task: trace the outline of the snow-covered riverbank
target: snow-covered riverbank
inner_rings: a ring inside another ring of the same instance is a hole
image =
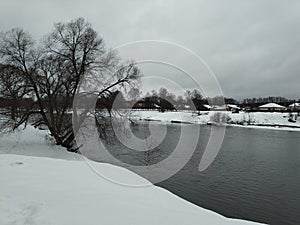
[[[0,225],[36,225],[45,224],[54,225],[111,224],[115,225],[122,224],[147,224],[151,225],[156,224],[231,224],[255,224],[247,221],[229,219],[213,212],[194,205],[159,187],[151,186],[140,188],[127,187],[110,182],[93,172],[87,164],[78,155],[69,153],[45,140],[46,131],[37,130],[29,126],[22,132],[10,135],[2,135],[0,145],[0,175],[1,179],[0,192]],[[107,164],[95,163],[97,167],[123,179],[129,179],[138,182],[148,182],[137,175],[125,169]]]
[[[300,117],[298,117],[297,121],[294,123],[288,121],[289,113],[283,113],[255,112],[247,113],[245,112],[235,113],[224,111],[220,112],[216,111],[208,111],[206,112],[202,111],[200,116],[194,112],[189,111],[167,112],[162,113],[157,111],[135,111],[130,115],[130,119],[151,121],[170,122],[176,123],[177,122],[187,123],[206,124],[213,124],[220,119],[224,124],[229,125],[246,127],[251,128],[260,128],[273,129],[295,131],[300,131]]]

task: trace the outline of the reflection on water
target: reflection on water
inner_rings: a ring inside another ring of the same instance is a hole
[[[205,208],[211,209],[228,217],[238,218],[273,224],[300,224],[300,133],[296,132],[228,127],[226,131],[226,135],[220,152],[215,160],[205,172],[198,172],[199,163],[207,142],[210,132],[210,126],[201,126],[199,142],[193,156],[185,166],[176,175],[156,185],[163,187],[193,203]],[[106,145],[112,155],[122,161],[130,164],[141,165],[145,163],[145,153],[127,148],[121,144],[111,142]],[[157,157],[153,157],[151,163],[155,163],[169,156],[177,144],[181,129],[180,125],[171,125],[167,125],[167,135],[159,146],[160,152]],[[137,137],[147,137],[149,133],[147,124],[141,124],[132,128]]]

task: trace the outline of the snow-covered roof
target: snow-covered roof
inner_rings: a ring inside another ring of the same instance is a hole
[[[204,107],[208,109],[211,109],[213,107],[209,106],[211,105],[203,104]]]
[[[263,105],[259,106],[259,108],[287,108],[285,107],[275,103],[270,103]]]
[[[300,103],[294,103],[290,105],[288,106],[290,107],[300,107]]]
[[[241,108],[236,105],[232,104],[227,104],[227,106],[231,108],[239,109]]]
[[[218,109],[226,109],[226,105],[216,105],[211,108]]]

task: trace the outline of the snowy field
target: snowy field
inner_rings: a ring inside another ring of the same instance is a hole
[[[1,180],[0,193],[0,225],[76,225],[91,224],[116,225],[120,224],[125,225],[144,224],[142,225],[165,224],[173,225],[192,224],[255,224],[247,221],[229,219],[211,211],[201,208],[190,203],[161,188],[153,186],[138,188],[123,186],[110,182],[95,173],[79,155],[68,153],[63,149],[52,144],[50,140],[44,139],[48,131],[39,131],[29,126],[23,131],[8,136],[2,134],[0,145],[0,176]],[[99,169],[123,180],[145,183],[147,181],[135,174],[125,169],[102,163],[92,163]]]
[[[165,122],[179,122],[186,123],[207,124],[213,122],[216,114],[219,114],[224,123],[224,124],[232,126],[239,126],[251,128],[256,128],[273,129],[295,131],[300,131],[300,115],[294,124],[288,121],[289,113],[283,113],[257,112],[246,113],[246,112],[235,113],[224,111],[220,112],[214,111],[206,111],[208,112],[201,111],[201,115],[199,115],[195,112],[187,111],[170,112],[166,112],[162,113],[157,111],[135,111],[129,115],[131,119],[140,120],[158,121]]]

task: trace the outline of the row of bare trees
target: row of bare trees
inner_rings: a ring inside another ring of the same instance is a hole
[[[185,107],[189,107],[191,109],[196,110],[200,110],[203,105],[204,104],[208,104],[208,102],[206,98],[204,98],[200,91],[198,89],[188,90],[187,89],[183,96],[179,95],[180,96],[177,96],[162,86],[158,91],[154,90],[150,91],[152,92],[147,92],[144,97],[140,100],[135,102],[137,103],[133,106],[136,108],[140,108],[153,109],[158,107],[162,110],[188,109]]]
[[[88,22],[81,18],[65,23],[55,23],[54,29],[39,42],[34,41],[32,37],[22,29],[17,28],[1,33],[0,42],[0,96],[11,101],[10,114],[2,118],[2,125],[13,130],[31,121],[37,126],[42,124],[46,126],[55,140],[57,145],[61,145],[72,151],[76,151],[77,147],[74,141],[75,135],[72,125],[72,119],[68,113],[71,107],[74,97],[80,90],[84,77],[91,77],[90,82],[97,87],[97,97],[103,97],[108,96],[115,90],[125,86],[132,85],[138,80],[140,72],[133,63],[122,65],[117,53],[107,49],[102,38],[97,33]],[[24,98],[32,100],[30,106],[26,107],[19,107]]]

